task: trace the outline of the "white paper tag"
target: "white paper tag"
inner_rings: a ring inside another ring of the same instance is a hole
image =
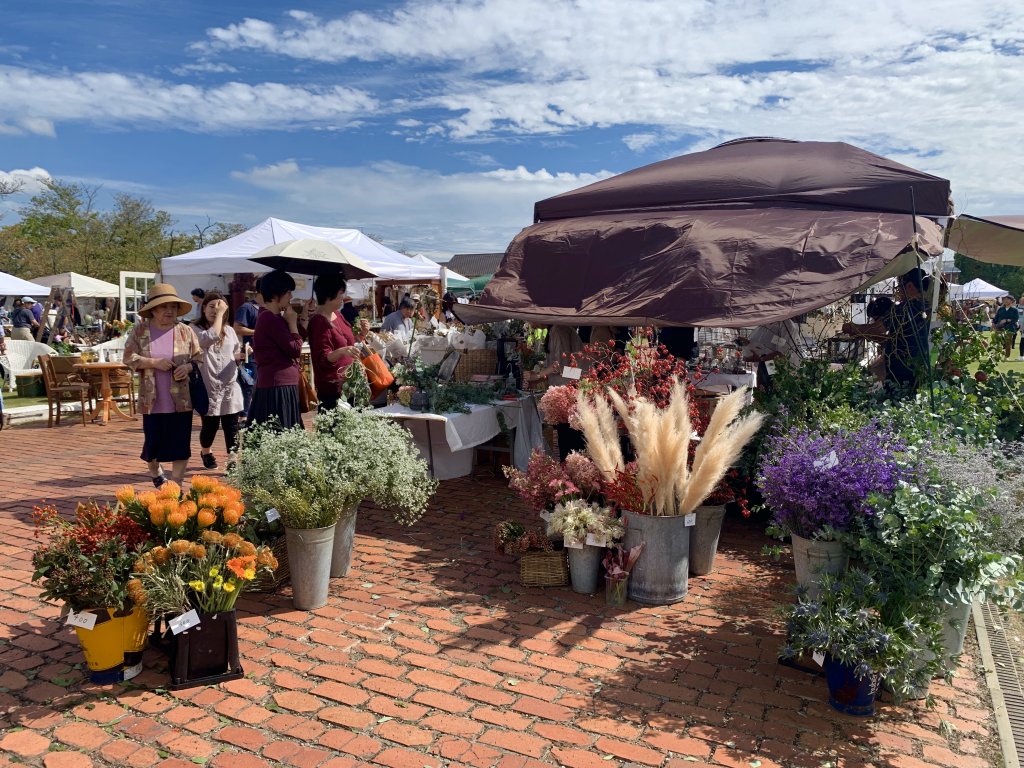
[[[601,538],[592,533],[588,533],[586,539],[586,544],[599,547],[607,547],[608,545],[606,538]]]
[[[696,513],[692,512],[684,516],[684,527],[691,527],[695,525],[696,521]]]
[[[582,374],[582,369],[578,367],[565,366],[562,371],[562,377],[567,379],[576,380],[580,379]]]
[[[835,467],[839,464],[838,458],[836,453],[833,449],[827,456],[813,462],[814,467],[818,469],[831,469]]]
[[[552,512],[547,510],[542,510],[539,514],[541,520],[546,522],[550,522],[552,516]]]
[[[268,523],[273,522],[280,519],[280,515],[279,511],[275,508],[271,508],[266,510],[265,515]]]
[[[566,538],[564,542],[565,547],[571,549],[584,549],[584,543],[578,540]]]
[[[776,366],[775,361],[771,360],[765,362],[765,367],[767,372],[769,376],[773,376],[776,370]]]
[[[818,664],[819,666],[823,666],[824,660],[824,655],[821,651],[817,651],[812,654],[812,658],[814,662]]]
[[[94,629],[97,619],[96,614],[89,612],[76,613],[74,610],[70,610],[67,616],[66,625],[81,628],[86,630],[90,630]]]
[[[189,611],[169,620],[168,625],[174,635],[178,634],[200,624],[200,619],[195,609]]]

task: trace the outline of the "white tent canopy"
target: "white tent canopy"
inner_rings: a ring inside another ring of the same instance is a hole
[[[247,258],[264,248],[283,241],[306,238],[325,240],[345,248],[363,259],[380,279],[393,280],[430,281],[440,279],[440,265],[433,262],[427,264],[388,248],[368,237],[358,230],[317,227],[273,218],[269,218],[243,233],[190,253],[162,259],[161,270],[164,277],[199,275],[224,275],[236,273],[267,273],[270,269]]]
[[[0,296],[13,296],[19,298],[26,296],[44,298],[49,295],[49,287],[22,279],[8,273],[0,272]]]
[[[98,298],[115,299],[119,297],[119,287],[115,284],[73,272],[67,272],[49,276],[34,278],[35,282],[48,288],[55,286],[65,289],[71,288],[77,298]]]
[[[980,278],[976,278],[961,286],[958,292],[958,297],[966,298],[985,299],[998,299],[1008,294],[1006,290],[992,285],[988,283]]]
[[[422,254],[416,254],[412,258],[423,264],[437,267],[444,266],[433,261]],[[447,279],[452,280],[460,280],[465,281],[469,279],[451,269],[447,269]]]

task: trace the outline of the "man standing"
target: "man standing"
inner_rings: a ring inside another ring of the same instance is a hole
[[[1004,358],[1009,358],[1015,339],[1019,323],[1019,311],[1013,296],[1007,295],[1002,298],[1003,305],[996,311],[992,327],[1001,343],[1004,353]]]
[[[409,343],[413,337],[414,325],[412,319],[416,305],[410,298],[403,298],[400,302],[397,310],[384,318],[381,330],[391,333],[405,344]]]
[[[206,293],[204,289],[200,288],[195,288],[189,293],[194,306],[192,310],[185,319],[188,323],[193,323],[201,319],[202,315],[202,311],[201,307]]]

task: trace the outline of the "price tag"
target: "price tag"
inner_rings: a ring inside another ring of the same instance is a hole
[[[552,512],[547,510],[542,510],[539,514],[540,518],[545,522],[550,522],[552,516]]]
[[[812,654],[812,658],[814,662],[818,664],[819,666],[823,666],[824,660],[824,655],[821,651],[817,651]]]
[[[582,369],[578,367],[565,366],[562,371],[562,377],[567,379],[576,380],[580,379],[582,374]]]
[[[774,360],[765,361],[765,367],[767,372],[769,376],[774,376],[776,369],[776,365]]]
[[[684,516],[684,527],[691,527],[695,525],[696,521],[696,513],[692,512]]]
[[[273,522],[280,519],[280,515],[279,511],[275,508],[271,508],[265,511],[266,519],[268,523]]]
[[[584,549],[584,543],[580,540],[565,538],[564,543],[565,547],[571,549]]]
[[[599,547],[607,547],[609,542],[604,538],[600,538],[594,534],[588,532],[586,539],[586,544]]]
[[[168,625],[174,635],[176,635],[200,624],[200,620],[195,608],[174,618],[169,621]]]
[[[836,453],[833,449],[827,456],[814,461],[813,464],[815,468],[827,470],[836,467],[839,463],[839,461]]]
[[[86,630],[90,630],[94,629],[97,619],[96,614],[88,612],[77,613],[73,610],[70,610],[67,616],[66,625],[81,628]]]

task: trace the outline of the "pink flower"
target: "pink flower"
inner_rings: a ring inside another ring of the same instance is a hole
[[[574,386],[555,386],[547,389],[537,405],[544,422],[551,424],[568,423],[571,416],[575,414],[576,408],[576,391]]]
[[[601,473],[590,458],[584,454],[577,451],[569,453],[564,463],[565,470],[571,480],[584,494],[589,495],[600,490],[601,480]]]

